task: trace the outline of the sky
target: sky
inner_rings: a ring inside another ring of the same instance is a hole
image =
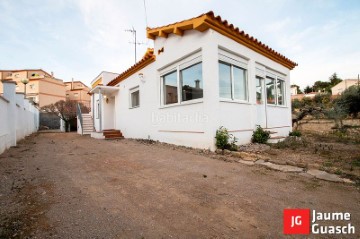
[[[137,32],[137,41],[143,44],[137,46],[137,60],[141,58],[149,47],[153,46],[152,40],[146,39],[146,26],[157,27],[197,16],[210,10],[269,46],[299,64],[291,73],[291,84],[298,84],[302,88],[318,80],[326,81],[335,71],[341,79],[356,78],[360,71],[360,0],[354,0],[244,0],[176,0],[144,0],[117,0],[0,0],[0,70],[27,69],[43,69],[48,72],[54,72],[56,78],[69,81],[73,78],[88,84],[102,71],[107,71],[121,73],[134,63],[134,45],[130,44],[133,40],[133,35],[125,30],[134,28]]]

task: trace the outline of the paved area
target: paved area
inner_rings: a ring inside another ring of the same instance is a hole
[[[0,156],[0,238],[22,238],[26,237],[41,238],[283,238],[283,208],[308,208],[325,212],[351,212],[351,224],[360,229],[360,191],[354,185],[322,181],[314,178],[309,178],[293,173],[271,170],[256,164],[251,166],[214,159],[205,153],[183,149],[167,145],[149,144],[129,140],[111,141],[97,140],[71,133],[47,133],[32,136],[21,142],[18,147],[10,149]]]

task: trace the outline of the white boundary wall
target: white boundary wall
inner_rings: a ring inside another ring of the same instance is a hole
[[[24,94],[15,93],[16,91],[16,82],[6,80],[8,81],[2,81],[4,89],[3,96],[0,96],[0,154],[4,152],[8,148],[12,146],[16,146],[17,141],[21,140],[26,136],[32,133],[37,131],[39,126],[39,111],[34,105],[24,98]]]

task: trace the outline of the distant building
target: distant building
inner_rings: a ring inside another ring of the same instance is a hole
[[[344,91],[350,87],[358,84],[358,80],[356,79],[345,79],[333,87],[331,88],[332,92],[332,95],[341,95],[343,91]]]
[[[298,93],[297,86],[291,86],[290,90],[291,96],[299,94]]]
[[[91,87],[94,88],[98,85],[105,85],[105,86],[111,81],[119,75],[118,73],[109,72],[105,71],[102,71],[91,83]]]
[[[54,78],[54,76],[41,69],[25,69],[21,70],[0,70],[0,80],[11,80],[17,82],[16,91],[18,93],[25,93],[25,86],[22,82],[22,80],[27,79],[28,81],[26,88],[26,98],[30,99],[41,107],[47,105],[54,103],[60,100],[65,100],[65,86],[62,80]],[[0,81],[0,93],[3,93],[3,85]]]
[[[90,88],[80,81],[72,81],[68,82],[64,82],[66,89],[66,99],[73,100],[75,100],[84,104],[85,106],[90,107],[90,103],[91,99],[90,95],[88,93],[90,90]]]

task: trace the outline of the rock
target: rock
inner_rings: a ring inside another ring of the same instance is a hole
[[[263,162],[265,163],[260,163],[260,164],[265,166],[271,169],[272,169],[284,172],[299,172],[297,173],[303,172],[303,168],[295,167],[296,166],[284,165],[279,165],[268,162]]]
[[[224,155],[229,155],[233,152],[232,151],[225,149],[224,151]]]
[[[261,164],[265,163],[265,161],[261,159],[256,161],[255,160],[255,164]]]
[[[241,160],[236,161],[243,164],[250,165],[251,166],[255,164],[255,162],[243,160],[239,159]]]
[[[311,169],[307,171],[307,173],[313,176],[318,179],[321,179],[326,181],[337,182],[344,182],[344,179],[341,178],[337,175],[328,173],[324,171],[313,169]]]
[[[222,154],[223,153],[221,149],[216,149],[215,152],[217,154]]]
[[[342,178],[343,182],[346,183],[354,184],[355,182],[351,180],[346,178]]]
[[[233,151],[235,152],[231,152],[232,156],[243,159],[243,160],[250,161],[256,161],[258,159],[258,155],[251,154],[246,152],[241,152]]]

